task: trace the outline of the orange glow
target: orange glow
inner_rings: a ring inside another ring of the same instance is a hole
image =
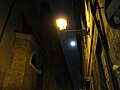
[[[59,30],[63,30],[66,29],[67,25],[67,20],[64,18],[60,18],[56,20],[57,28],[58,26]]]

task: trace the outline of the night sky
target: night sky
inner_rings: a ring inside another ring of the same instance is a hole
[[[79,77],[79,68],[80,60],[79,62],[80,58],[79,60],[79,54],[77,50],[77,46],[74,47],[70,46],[70,42],[73,41],[77,42],[76,41],[76,37],[75,34],[69,33],[61,33],[60,31],[59,36],[60,34],[60,38],[62,45],[65,57],[66,57],[66,60],[69,68],[69,72],[70,72],[73,83],[75,89],[73,90],[78,90],[80,82]]]
[[[73,47],[70,46],[70,42],[73,41],[77,42],[76,41],[76,38],[75,33],[69,33],[59,32],[59,34],[62,45],[65,57],[66,57],[66,59],[69,69],[71,76],[74,86],[74,90],[78,90],[80,84],[79,75],[79,67],[80,61],[78,60],[80,60],[78,51],[77,50],[77,46]],[[59,17],[59,15],[62,16],[60,15],[65,15],[69,21],[68,25],[69,23],[69,25],[68,29],[72,29],[70,28],[74,29],[74,5],[73,7],[74,3],[72,0],[71,1],[67,0],[59,0],[55,1],[55,0],[54,1],[54,7],[56,8],[53,8],[53,11],[56,17]],[[58,5],[57,1],[59,2],[59,3]]]
[[[70,33],[60,32],[58,31],[60,39],[63,49],[67,64],[68,64],[70,75],[72,79],[74,87],[74,90],[79,90],[80,81],[79,78],[79,67],[80,61],[79,54],[77,49],[77,45],[76,44],[73,48],[70,44],[71,41],[75,41],[76,43],[76,38],[75,33]],[[50,2],[53,14],[55,18],[55,19],[59,17],[66,17],[68,20],[68,29],[72,29],[76,28],[74,26],[74,1],[72,0],[35,0],[38,2],[45,1]]]

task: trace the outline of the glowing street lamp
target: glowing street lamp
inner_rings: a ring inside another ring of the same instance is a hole
[[[56,18],[56,23],[58,28],[60,31],[69,32],[75,32],[79,34],[80,34],[84,35],[83,36],[91,34],[90,33],[90,32],[89,28],[83,29],[78,29],[72,30],[66,30],[67,26],[67,19],[65,18],[58,18],[57,20]],[[82,30],[82,32],[81,34],[81,30]]]
[[[59,29],[59,30],[63,30],[66,29],[67,25],[67,20],[64,18],[60,18],[56,20],[57,25]]]

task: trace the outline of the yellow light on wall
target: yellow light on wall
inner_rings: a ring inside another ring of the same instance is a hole
[[[64,18],[60,18],[56,20],[56,23],[60,31],[61,30],[65,30],[67,26],[67,20]]]

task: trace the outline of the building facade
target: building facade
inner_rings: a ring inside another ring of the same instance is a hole
[[[62,49],[56,29],[52,15],[52,10],[51,12],[50,4],[46,2],[41,2],[37,3],[33,0],[4,0],[0,1],[0,54],[0,89],[3,90],[72,90],[72,83],[71,79],[69,75],[68,69]]]
[[[120,33],[119,28],[120,22],[119,24],[119,19],[117,19],[118,21],[114,18],[120,16],[119,11],[118,11],[120,7],[120,3],[116,1],[115,3],[113,0],[110,0],[110,2],[109,2],[106,0],[84,0],[78,1],[80,0],[75,0],[75,4],[76,10],[75,8],[76,18],[76,27],[78,28],[82,28],[82,29],[86,28],[86,30],[90,29],[90,35],[81,36],[77,35],[78,45],[79,48],[78,48],[81,54],[81,64],[82,62],[80,69],[81,83],[81,89],[94,90],[119,90],[120,88],[120,83],[119,85],[120,79],[120,75],[119,73],[120,71],[116,69],[114,69],[114,66],[120,66],[119,43],[119,37]],[[109,21],[112,20],[112,22]],[[114,16],[117,15],[119,16]]]

